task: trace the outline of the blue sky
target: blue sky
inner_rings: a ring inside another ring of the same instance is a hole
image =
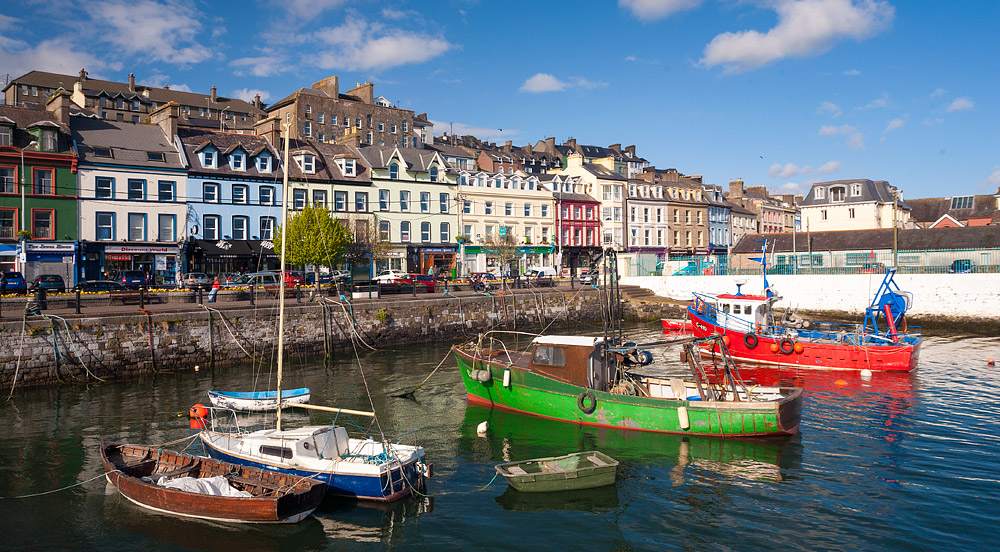
[[[0,7],[0,73],[16,77],[32,69],[75,74],[85,66],[93,77],[122,81],[133,71],[140,83],[207,93],[214,83],[221,94],[251,99],[256,92],[270,103],[329,75],[340,75],[342,91],[363,80],[375,82],[375,91],[402,107],[428,113],[437,134],[453,129],[498,142],[533,143],[548,136],[596,145],[631,144],[657,167],[704,175],[705,182],[725,185],[734,177],[776,192],[805,191],[811,182],[848,178],[884,179],[901,188],[906,199],[995,192],[1000,183],[1000,93],[1000,1],[854,0],[624,0],[600,2],[476,1],[252,0],[244,3],[183,0],[20,1]]]

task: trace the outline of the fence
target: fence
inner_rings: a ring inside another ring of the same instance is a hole
[[[1000,248],[984,249],[912,250],[828,251],[796,252],[768,252],[768,272],[772,274],[851,274],[884,273],[887,267],[896,266],[899,274],[982,273],[1000,273]],[[760,252],[745,254],[680,257],[631,259],[623,268],[626,276],[740,275],[760,274],[762,264],[752,259],[760,257]]]

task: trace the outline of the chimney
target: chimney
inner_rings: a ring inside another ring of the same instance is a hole
[[[356,128],[352,126],[348,129],[345,129],[344,134],[340,136],[336,136],[333,141],[339,145],[344,145],[356,148],[360,147],[361,138],[361,134],[357,132]]]
[[[213,103],[217,102],[217,92],[216,87],[214,84],[211,88],[211,100]]]
[[[630,157],[636,157],[636,146],[634,145],[630,145],[626,147],[624,151],[629,154]]]
[[[130,73],[129,78],[129,91],[131,92],[135,92],[135,78],[134,73]]]
[[[254,124],[254,132],[268,140],[272,147],[280,151],[282,146],[281,137],[281,119],[275,115],[261,120]]]
[[[575,150],[577,148],[577,144],[575,138],[570,138],[566,140],[561,144]]]
[[[621,153],[621,145],[622,144],[619,143],[615,144],[611,144],[608,148],[617,151],[615,152]]]
[[[545,139],[546,149],[547,151],[551,153],[556,151],[555,148],[555,137],[548,137]]]
[[[582,167],[583,163],[583,156],[577,153],[573,153],[568,156],[566,161],[567,165],[567,168],[576,167]]]
[[[373,84],[367,81],[363,84],[359,82],[354,89],[347,91],[346,95],[357,97],[363,104],[371,105],[374,103],[373,88]]]
[[[339,98],[339,77],[335,75],[314,83],[312,84],[311,88],[323,92],[331,98],[335,99]]]
[[[84,68],[81,68],[79,75],[79,81],[83,81],[87,80],[87,73]]]
[[[57,90],[46,102],[46,110],[53,113],[61,125],[69,126],[71,101],[69,93],[64,90]]]
[[[150,122],[159,126],[166,137],[172,142],[178,131],[179,103],[170,101],[150,113]]]
[[[502,148],[504,152],[511,156],[512,153],[512,142],[511,140],[507,140],[503,148]]]
[[[729,187],[730,187],[729,198],[742,198],[744,195],[744,188],[742,178],[738,178],[734,180],[731,179]]]
[[[259,109],[263,109],[261,107],[261,101],[259,93],[257,93],[254,98],[253,105]]]

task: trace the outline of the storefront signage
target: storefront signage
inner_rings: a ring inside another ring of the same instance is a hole
[[[148,254],[152,253],[167,254],[178,254],[178,247],[162,246],[112,246],[110,245],[105,247],[105,252],[110,253]]]
[[[422,251],[425,252],[453,252],[456,250],[453,248],[423,248]]]
[[[222,250],[227,250],[231,249],[232,245],[229,241],[220,240],[214,245],[218,248]]]
[[[53,253],[58,252],[71,253],[75,253],[76,249],[76,245],[71,242],[30,242],[30,241],[25,244],[26,251],[32,253]]]
[[[105,254],[105,261],[131,261],[133,257],[129,254]]]
[[[260,242],[260,245],[261,249],[274,250],[274,245],[272,241],[265,240]]]

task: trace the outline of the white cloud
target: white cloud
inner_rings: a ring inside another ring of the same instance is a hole
[[[856,108],[856,109],[861,110],[866,110],[870,109],[883,108],[888,106],[889,100],[889,96],[887,92],[883,92],[880,98],[872,101],[865,106]]]
[[[947,112],[950,112],[966,110],[972,110],[974,106],[973,102],[967,97],[961,97],[955,99],[946,109]]]
[[[883,132],[887,133],[902,127],[906,122],[906,118],[893,118],[888,124]]]
[[[823,113],[830,113],[833,118],[839,117],[843,113],[839,106],[831,102],[825,101],[818,107],[818,112]]]
[[[271,2],[279,8],[285,11],[291,16],[300,19],[309,19],[315,17],[321,13],[330,9],[338,7],[346,3],[346,0],[275,0]]]
[[[247,102],[251,102],[255,99],[255,95],[259,94],[262,101],[269,102],[272,96],[267,91],[256,89],[243,88],[243,89],[234,90],[231,94],[232,97],[243,100]]]
[[[187,92],[193,92],[189,85],[185,84],[171,84],[168,85],[171,90]]]
[[[623,7],[632,12],[634,16],[643,21],[653,21],[666,18],[678,12],[698,7],[704,0],[619,0],[619,6]]]
[[[471,135],[483,139],[494,139],[499,138],[510,139],[520,134],[518,130],[507,130],[492,128],[479,127],[458,122],[451,122],[431,120],[430,122],[434,125],[436,135],[441,135],[452,132],[457,136]]]
[[[455,47],[445,39],[395,28],[390,28],[378,23],[371,24],[359,19],[352,19],[339,27],[322,29],[314,35],[328,46],[325,50],[321,50],[316,64],[325,69],[358,70],[381,70],[399,66],[424,62],[434,58]],[[310,58],[316,53],[309,53]]]
[[[235,75],[240,76],[250,75],[258,77],[268,77],[277,75],[287,71],[289,68],[285,61],[284,56],[276,53],[257,57],[246,57],[237,59],[230,62],[230,66],[237,68],[234,72]]]
[[[819,54],[828,50],[837,42],[844,39],[863,40],[888,27],[894,16],[894,8],[883,0],[775,0],[774,7],[778,14],[778,22],[776,26],[764,33],[753,30],[723,33],[714,37],[704,50],[704,57],[698,62],[707,67],[722,65],[727,73],[747,71],[790,57],[802,57]]]
[[[839,126],[832,126],[826,125],[822,126],[819,132],[819,135],[826,136],[847,135],[856,132],[856,128],[847,124]]]
[[[211,48],[196,41],[195,37],[202,28],[201,18],[197,17],[189,6],[176,0],[140,0],[135,2],[122,0],[107,0],[102,2],[84,3],[84,8],[92,18],[91,24],[102,31],[101,39],[123,48],[128,52],[143,55],[154,61],[184,65],[197,63],[218,56]]]
[[[933,126],[941,124],[945,122],[943,118],[927,118],[922,121],[922,125],[929,126]]]
[[[938,88],[929,94],[930,99],[931,98],[935,98],[941,96],[947,92],[947,90],[942,88]]]
[[[1000,189],[1000,168],[996,168],[988,177],[979,183],[979,188],[984,189],[992,193],[996,189]]]
[[[78,41],[65,38],[59,38],[42,41],[36,45],[30,46],[22,41],[0,37],[0,67],[4,67],[4,72],[16,77],[32,70],[37,70],[63,74],[76,75],[80,69],[85,67],[95,76],[103,69],[118,69],[120,65],[107,63],[88,53],[79,50]],[[65,88],[72,89],[72,82],[64,83]]]
[[[841,167],[841,162],[837,161],[828,161],[818,168],[814,168],[808,165],[799,167],[793,163],[788,163],[784,165],[777,163],[772,164],[769,168],[769,177],[785,179],[795,176],[805,174],[828,174],[836,171]]]
[[[387,19],[393,19],[397,20],[415,16],[416,12],[401,10],[390,8],[384,8],[382,11],[382,16]]]
[[[855,151],[865,150],[865,146],[864,137],[862,133],[858,132],[849,136],[846,143],[849,148]]]
[[[562,91],[571,88],[578,88],[591,89],[607,87],[609,83],[598,81],[591,81],[582,77],[577,77],[571,76],[567,81],[563,81],[548,73],[536,73],[525,81],[519,89],[520,92],[539,93]]]
[[[843,74],[847,76],[859,76],[862,74],[859,70],[855,69],[851,69],[849,70],[845,70]]]

